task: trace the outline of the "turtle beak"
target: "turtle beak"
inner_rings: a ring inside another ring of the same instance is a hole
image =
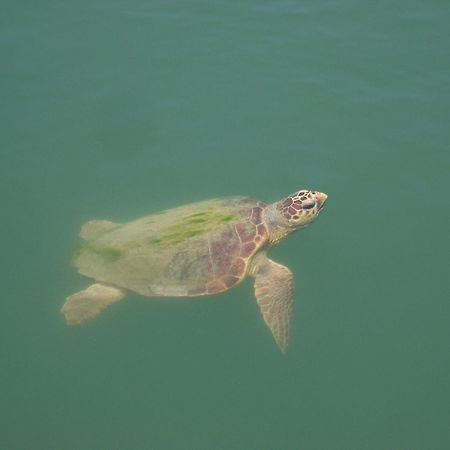
[[[316,193],[316,200],[318,204],[318,210],[321,210],[323,207],[328,197],[325,193],[317,192]]]

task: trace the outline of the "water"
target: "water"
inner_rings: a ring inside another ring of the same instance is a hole
[[[448,232],[449,102],[449,2],[269,1],[53,1],[3,3],[0,28],[2,109],[0,178],[2,254],[0,265],[3,292],[0,308],[0,448],[5,450],[192,449],[292,450],[355,449],[436,450],[450,448]],[[58,312],[66,296],[89,284],[69,264],[81,223],[96,217],[124,221],[165,208],[217,196],[248,195],[272,202],[304,186],[329,193],[327,208],[315,224],[276,247],[270,255],[293,270],[297,283],[293,338],[286,358],[279,353],[259,316],[250,281],[211,299],[146,299],[133,294],[90,325],[79,328],[67,328]]]

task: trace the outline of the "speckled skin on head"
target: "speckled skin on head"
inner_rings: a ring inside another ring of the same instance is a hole
[[[267,250],[289,234],[310,223],[318,216],[328,196],[318,192],[301,190],[271,205],[246,197],[233,197],[209,200],[168,210],[123,224],[102,220],[91,221],[84,225],[80,233],[85,242],[72,261],[81,274],[96,280],[94,285],[67,298],[62,310],[69,325],[80,324],[95,317],[109,305],[124,298],[127,290],[146,296],[206,296],[226,291],[250,276],[255,277],[255,294],[263,316],[281,350],[286,351],[293,303],[293,277],[289,269],[270,260],[267,256]]]

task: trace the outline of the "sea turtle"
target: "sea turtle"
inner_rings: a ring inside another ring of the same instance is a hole
[[[181,296],[186,297],[210,295],[225,291],[238,284],[248,276],[254,277],[256,298],[264,319],[281,350],[285,352],[288,343],[290,319],[293,307],[293,275],[288,268],[269,259],[266,254],[268,249],[291,233],[309,224],[319,215],[327,198],[326,194],[314,191],[301,190],[279,201],[269,204],[246,197],[230,197],[208,200],[160,212],[123,224],[102,220],[91,221],[82,226],[80,235],[85,241],[72,260],[80,273],[95,280],[95,284],[68,297],[61,310],[69,325],[80,324],[95,317],[111,304],[124,299],[127,290],[146,296]]]

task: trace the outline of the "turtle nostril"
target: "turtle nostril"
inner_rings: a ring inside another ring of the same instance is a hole
[[[318,208],[321,209],[324,205],[327,199],[327,195],[323,193],[317,192],[316,195],[316,199],[318,204]]]

